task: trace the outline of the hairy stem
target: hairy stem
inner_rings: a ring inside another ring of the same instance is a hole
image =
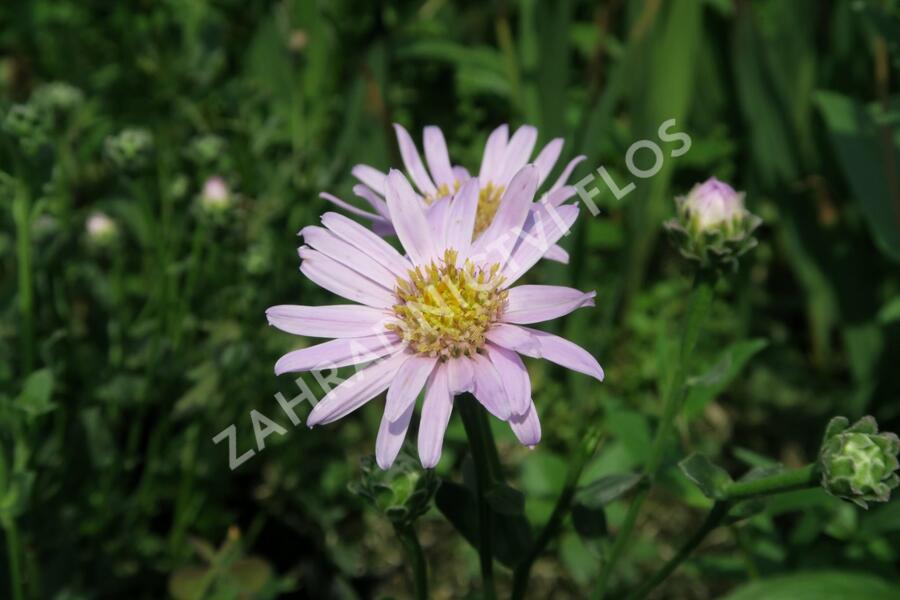
[[[586,465],[596,451],[600,441],[600,435],[594,430],[588,433],[577,457],[569,471],[562,491],[548,520],[526,556],[514,569],[511,600],[522,600],[525,596],[532,566],[552,539],[556,537],[564,519],[571,507],[580,477]]]
[[[640,489],[633,499],[606,563],[601,571],[594,594],[596,600],[602,599],[605,595],[612,572],[628,545],[639,514],[662,463],[666,443],[673,428],[675,419],[682,407],[687,390],[685,385],[688,363],[697,342],[702,324],[709,311],[712,302],[714,281],[710,275],[700,269],[695,275],[690,299],[682,328],[678,361],[670,383],[667,388],[661,417],[644,471],[647,480],[650,484]]]
[[[819,470],[815,463],[803,468],[749,481],[740,481],[729,484],[723,492],[723,498],[715,503],[702,524],[674,556],[637,590],[628,596],[629,600],[638,600],[646,597],[685,561],[710,533],[723,523],[735,502],[752,498],[816,486],[819,482]]]
[[[428,590],[427,563],[422,548],[415,531],[412,526],[396,527],[396,532],[400,540],[403,547],[413,575],[414,598],[417,600],[428,600],[429,594]]]

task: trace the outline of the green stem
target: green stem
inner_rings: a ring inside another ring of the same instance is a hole
[[[739,481],[729,484],[724,491],[724,499],[730,501],[743,500],[759,496],[812,487],[818,485],[820,475],[818,467],[815,463],[799,469],[788,471],[767,477],[749,481]]]
[[[487,600],[496,600],[493,570],[493,542],[492,537],[493,517],[486,495],[495,480],[495,474],[499,474],[499,461],[486,413],[471,394],[464,394],[457,397],[455,402],[459,407],[460,413],[469,442],[476,478],[476,492],[478,512],[479,546],[479,554],[483,587],[483,597]]]
[[[31,228],[31,213],[28,192],[23,184],[18,183],[13,206],[13,214],[15,222],[17,241],[17,248],[18,292],[21,321],[21,329],[23,372],[26,375],[32,371],[34,358],[33,303],[32,269],[30,232]]]
[[[557,535],[564,519],[571,507],[581,475],[588,462],[595,453],[600,441],[600,435],[593,429],[588,434],[575,461],[569,470],[563,490],[558,498],[550,517],[527,555],[514,569],[511,600],[520,600],[524,598],[526,592],[532,566],[552,539]]]
[[[708,315],[712,303],[714,279],[705,271],[699,270],[695,275],[690,299],[682,328],[678,361],[665,395],[663,410],[644,471],[648,484],[636,493],[629,508],[622,526],[615,540],[607,562],[601,571],[593,598],[597,600],[601,600],[605,595],[612,572],[628,545],[640,511],[658,474],[665,453],[664,451],[676,418],[682,407],[687,391],[685,384],[689,359],[693,354],[703,321]]]
[[[21,566],[19,558],[20,554],[20,541],[17,526],[14,519],[10,518],[3,521],[3,526],[6,536],[8,561],[10,577],[11,591],[13,600],[24,600],[23,587],[21,573]]]
[[[404,549],[408,561],[413,574],[414,596],[415,600],[427,600],[429,596],[428,592],[427,563],[421,546],[415,531],[412,526],[396,527],[396,532]]]
[[[732,505],[728,502],[716,502],[704,521],[698,529],[681,548],[675,556],[671,559],[637,590],[628,596],[628,600],[635,600],[645,597],[671,574],[702,542],[710,532],[717,528],[725,518]]]
[[[819,470],[815,463],[802,468],[750,481],[740,481],[729,484],[723,492],[722,499],[716,502],[699,528],[674,556],[637,590],[628,596],[629,600],[638,600],[646,597],[673,572],[700,545],[707,535],[723,523],[734,503],[742,500],[816,486],[819,484]]]

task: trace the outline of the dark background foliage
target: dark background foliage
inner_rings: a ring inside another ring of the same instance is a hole
[[[296,232],[326,209],[320,190],[351,198],[349,169],[360,161],[383,169],[400,164],[390,123],[442,126],[455,162],[476,169],[487,133],[502,122],[535,124],[543,141],[565,136],[564,158],[587,154],[574,180],[604,165],[620,185],[634,180],[637,189],[620,200],[601,186],[598,217],[586,213],[563,244],[573,256],[570,266],[542,263],[530,280],[598,290],[598,304],[551,325],[598,356],[608,375],[603,385],[534,360],[529,363],[545,438],[534,452],[519,447],[504,428],[496,428],[505,469],[527,498],[526,514],[535,526],[547,518],[570,457],[592,423],[606,436],[583,481],[639,469],[646,457],[688,284],[687,267],[661,235],[675,196],[713,174],[746,191],[748,208],[765,219],[759,244],[721,295],[698,351],[686,411],[678,420],[662,485],[651,497],[613,588],[627,590],[672,554],[708,504],[673,466],[691,450],[714,456],[735,475],[775,460],[794,467],[813,459],[829,416],[873,414],[888,431],[900,427],[900,141],[897,93],[900,25],[895,1],[812,0],[388,2],[288,0],[7,0],[0,5],[0,396],[0,509],[7,541],[17,533],[28,598],[193,598],[202,587],[208,597],[376,598],[408,596],[403,559],[387,521],[347,489],[361,474],[359,459],[372,451],[381,405],[379,400],[338,424],[312,430],[290,424],[273,395],[298,393],[293,377],[271,374],[278,355],[307,342],[267,328],[263,311],[272,304],[328,304],[332,299],[299,276]],[[896,581],[900,536],[900,503],[863,512],[815,490],[782,495],[741,526],[719,530],[659,592],[665,598],[712,598],[744,583],[812,569],[853,569]],[[535,566],[532,597],[585,598],[610,541],[603,531],[581,537],[568,522],[562,537]],[[419,522],[436,598],[477,597],[477,556],[434,510]],[[689,153],[666,161],[655,177],[638,180],[627,171],[624,158],[632,142],[651,138],[668,118],[693,139]],[[212,437],[235,423],[239,453],[255,448],[251,409],[274,419],[286,429],[232,473],[226,446]],[[214,174],[226,178],[235,202],[212,216],[197,204],[203,181]],[[439,473],[455,480],[466,454],[463,428],[453,419]],[[119,227],[114,240],[91,240],[84,222],[101,210]],[[610,531],[618,529],[628,497],[604,507]],[[144,131],[153,143],[119,136],[125,129]],[[0,596],[8,590],[6,567],[0,567]]]

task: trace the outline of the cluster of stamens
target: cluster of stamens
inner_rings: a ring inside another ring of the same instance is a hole
[[[412,351],[425,355],[444,359],[474,355],[485,343],[487,329],[500,318],[506,304],[507,292],[499,288],[504,280],[499,274],[499,265],[495,264],[488,268],[478,267],[467,259],[462,266],[457,266],[457,251],[448,248],[441,261],[434,261],[426,267],[417,267],[409,272],[408,280],[398,278],[396,292],[398,302],[392,309],[398,320],[387,327],[400,335]]]
[[[485,186],[480,188],[473,235],[473,240],[486,230],[493,220],[499,207],[500,202],[505,186],[495,186],[492,182],[488,182]],[[426,205],[430,205],[437,200],[444,197],[458,192],[461,186],[460,182],[455,180],[452,187],[445,183],[439,185],[436,192],[424,197]]]

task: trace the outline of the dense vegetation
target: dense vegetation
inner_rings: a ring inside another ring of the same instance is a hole
[[[350,167],[363,162],[384,169],[402,166],[391,123],[403,123],[419,141],[423,125],[440,125],[456,161],[476,172],[487,135],[500,123],[536,125],[543,143],[562,135],[564,159],[586,154],[572,182],[603,166],[620,188],[633,181],[635,189],[620,198],[605,185],[562,244],[572,256],[568,266],[544,260],[527,280],[597,290],[597,306],[555,321],[550,328],[589,349],[607,371],[604,384],[542,361],[528,362],[545,435],[534,451],[521,447],[501,422],[494,428],[506,481],[525,496],[524,514],[535,532],[545,523],[590,430],[601,440],[579,481],[640,472],[647,462],[678,351],[678,333],[688,298],[691,266],[667,241],[663,224],[675,212],[674,198],[712,175],[746,192],[747,207],[765,221],[735,275],[723,278],[689,365],[687,396],[633,535],[608,583],[617,595],[642,583],[683,543],[711,505],[676,466],[687,455],[700,451],[737,477],[754,467],[799,467],[814,460],[830,417],[874,415],[883,431],[900,430],[900,95],[900,9],[895,1],[709,0],[414,2],[215,0],[7,0],[0,7],[0,509],[5,549],[0,551],[0,597],[18,585],[26,598],[402,598],[411,595],[407,560],[387,518],[364,497],[377,475],[369,461],[383,405],[378,401],[336,424],[310,430],[288,420],[274,395],[297,396],[296,376],[273,376],[274,360],[303,341],[266,326],[265,309],[276,304],[333,304],[333,297],[298,274],[296,232],[332,208],[318,196],[324,190],[352,199]],[[657,592],[659,598],[711,598],[750,585],[733,597],[895,597],[900,553],[900,502],[875,505],[865,512],[816,488],[772,496],[744,521],[714,530]],[[588,598],[636,492],[632,490],[569,517],[532,569],[529,598]],[[417,522],[434,598],[480,597],[478,554],[433,505]],[[447,495],[470,467],[463,423],[454,416],[437,472]],[[630,174],[625,156],[634,141],[657,142],[665,155],[660,171],[645,179]],[[670,119],[692,139],[689,152],[677,157],[658,131]],[[258,447],[250,415],[254,409],[285,427]],[[232,472],[226,443],[212,440],[234,423],[238,454],[255,453]],[[511,587],[508,554],[496,564],[500,595]]]

